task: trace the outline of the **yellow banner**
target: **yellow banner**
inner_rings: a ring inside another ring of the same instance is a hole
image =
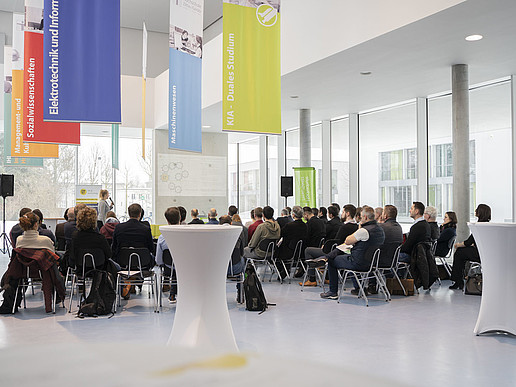
[[[241,1],[243,5],[228,3],[224,0],[223,13],[223,130],[273,134],[281,134],[281,78],[280,55],[280,17],[278,0],[256,6],[247,1]]]
[[[12,97],[11,120],[11,157],[34,157],[55,158],[59,158],[58,149],[59,151],[58,145],[50,144],[28,143],[23,141],[23,131],[26,124],[23,119],[23,70],[16,70],[12,69]]]

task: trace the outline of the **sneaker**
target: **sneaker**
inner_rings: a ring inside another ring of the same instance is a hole
[[[169,298],[169,302],[172,304],[175,304],[177,301],[176,296],[174,294],[170,294]]]
[[[317,286],[317,282],[315,281],[311,282],[313,281],[308,280],[305,282],[304,283],[305,288],[306,286],[313,287]],[[303,286],[303,282],[299,282],[299,285],[302,286]]]
[[[330,299],[334,300],[338,299],[338,294],[330,291],[327,292],[319,294],[321,298],[326,299]]]
[[[358,296],[359,294],[359,288],[356,288],[351,290],[351,294],[354,295]],[[364,290],[366,297],[369,293],[367,287],[365,290],[364,288]]]

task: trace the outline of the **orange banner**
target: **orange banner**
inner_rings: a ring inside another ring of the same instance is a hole
[[[24,124],[23,115],[23,93],[24,95],[23,80],[24,74],[23,70],[12,70],[12,82],[11,135],[11,157],[34,157],[57,158],[59,157],[58,150],[58,145],[52,144],[27,143],[23,141],[23,128]]]

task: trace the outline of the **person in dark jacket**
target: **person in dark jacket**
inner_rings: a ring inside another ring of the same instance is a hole
[[[326,233],[324,221],[319,218],[313,214],[312,208],[308,207],[304,207],[303,210],[304,214],[304,218],[306,221],[307,229],[306,242],[305,247],[319,247],[321,240],[325,237]]]
[[[287,208],[285,208],[281,210],[281,216],[280,216],[276,219],[277,223],[281,226],[279,227],[282,228],[289,223],[293,222],[293,219],[289,216],[289,212]]]
[[[440,233],[436,218],[437,218],[437,210],[435,207],[431,206],[427,206],[425,209],[424,216],[425,219],[428,223],[430,227],[431,233],[431,240],[436,241],[439,237]]]
[[[431,234],[430,227],[427,221],[425,220],[423,215],[425,210],[424,204],[420,202],[413,202],[413,203],[410,209],[410,216],[414,219],[414,223],[411,228],[408,236],[400,251],[399,261],[409,263],[412,251],[419,242],[429,242],[431,239]]]
[[[203,220],[198,218],[199,214],[198,209],[192,209],[191,211],[191,215],[192,219],[188,224],[192,225],[193,224],[204,224],[204,222]]]
[[[295,249],[296,245],[299,240],[305,240],[307,235],[307,225],[303,221],[303,209],[299,206],[294,206],[292,210],[292,214],[294,218],[294,221],[287,224],[281,229],[281,235],[282,241],[280,246],[278,249],[278,257],[282,260],[286,260],[291,259]]]
[[[438,239],[435,252],[435,256],[440,257],[445,257],[448,253],[450,249],[449,244],[451,239],[456,236],[456,231],[457,217],[455,212],[450,211],[445,213],[444,220],[443,225],[442,223],[440,234]]]
[[[56,226],[55,232],[55,236],[57,241],[57,245],[56,250],[60,251],[64,251],[65,249],[65,242],[64,229],[65,223],[68,219],[68,209],[66,209],[63,215],[64,220],[66,221],[62,223],[58,223]]]
[[[351,254],[346,254],[338,248],[334,250],[329,254],[313,261],[316,265],[320,261],[327,260],[328,264],[328,270],[330,281],[330,288],[328,292],[322,293],[319,296],[324,299],[338,299],[338,284],[339,280],[338,269],[361,270],[368,270],[371,264],[366,257],[366,251],[371,247],[379,247],[384,243],[385,237],[384,231],[377,223],[375,219],[375,212],[373,208],[369,206],[362,206],[362,218],[360,228],[353,234],[347,237],[345,241],[346,245],[352,245]],[[354,288],[351,294],[358,294],[358,285],[353,277]]]
[[[321,219],[327,224],[329,220],[328,221],[327,212],[327,208],[325,207],[320,207],[319,209],[319,213],[318,217]],[[337,217],[338,219],[338,216]]]
[[[451,280],[455,282],[448,288],[453,289],[463,289],[464,285],[464,270],[466,261],[480,262],[480,258],[473,235],[471,235],[463,242],[455,244],[456,251],[454,252]],[[478,222],[489,222],[491,219],[491,208],[485,204],[479,204],[475,212],[475,216],[478,218]]]
[[[13,248],[17,247],[16,246],[16,240],[18,236],[22,235],[24,231],[21,226],[19,222],[17,224],[13,226],[10,232],[10,238]],[[33,211],[29,208],[22,208],[19,212],[19,218],[21,218],[26,214],[31,212]]]
[[[69,209],[68,214],[69,221],[65,224],[64,229],[66,245],[66,249],[68,250],[73,234],[73,233],[77,231],[76,222],[76,218],[78,214],[78,212],[86,207],[87,206],[83,203],[79,203],[74,207]]]
[[[339,218],[338,210],[337,208],[333,206],[329,206],[327,210],[329,216],[329,220],[326,224],[326,234],[325,239],[327,240],[331,239],[335,239],[336,236],[342,224]]]
[[[56,242],[56,238],[51,230],[47,229],[46,225],[44,225],[43,221],[44,219],[41,210],[37,209],[31,211],[39,217],[39,224],[38,231],[40,235],[43,235],[48,237],[52,240],[55,245]]]

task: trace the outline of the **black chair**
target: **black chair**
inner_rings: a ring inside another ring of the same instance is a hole
[[[118,303],[115,303],[115,313],[118,306],[121,306],[121,288],[126,285],[136,285],[141,286],[146,285],[150,285],[151,289],[149,293],[149,299],[152,293],[155,303],[155,307],[154,312],[158,313],[158,299],[159,293],[157,275],[152,269],[155,262],[148,249],[144,247],[121,247],[118,258],[118,262],[122,269],[118,271],[116,288],[117,292]]]
[[[67,272],[67,277],[70,275],[72,283],[71,284],[71,291],[69,303],[69,308],[68,312],[71,313],[72,309],[72,303],[75,289],[86,286],[86,282],[88,279],[92,279],[91,272],[93,270],[104,267],[106,262],[106,258],[103,250],[99,248],[93,248],[89,249],[81,249],[78,256],[82,256],[82,260],[80,263],[76,262],[76,267],[72,269],[69,267],[69,275]],[[80,300],[79,291],[77,291],[77,304],[79,308]]]

